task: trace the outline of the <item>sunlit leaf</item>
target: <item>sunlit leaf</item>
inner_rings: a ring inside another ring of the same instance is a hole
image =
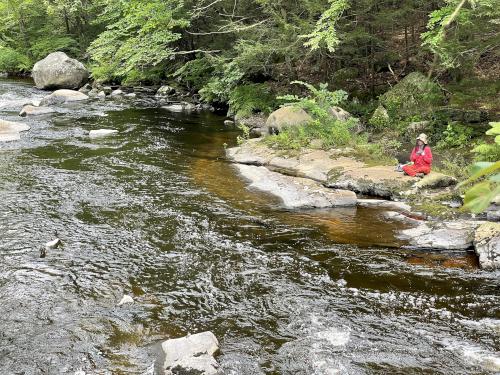
[[[500,193],[500,187],[497,187],[492,191],[490,182],[486,181],[475,185],[465,193],[463,210],[469,211],[473,213],[481,213],[488,207],[495,196]]]

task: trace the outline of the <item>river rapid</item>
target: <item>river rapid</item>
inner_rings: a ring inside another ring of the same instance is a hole
[[[29,123],[32,129],[16,142],[0,143],[0,374],[156,374],[161,341],[210,329],[220,340],[221,352],[218,360],[225,375],[279,374],[491,374],[500,371],[500,274],[477,269],[473,255],[411,252],[394,238],[398,225],[386,221],[379,210],[357,208],[310,211],[287,211],[273,197],[251,190],[224,158],[224,147],[234,145],[237,131],[223,126],[223,118],[210,113],[173,113],[158,107],[153,98],[97,101],[57,108],[58,114],[22,119],[16,116],[24,103],[45,96],[28,81],[0,79],[0,119]],[[53,238],[56,230],[65,247],[48,251],[46,258],[39,258],[39,248]],[[119,129],[117,136],[90,140],[87,131],[101,128]],[[123,294],[133,295],[136,303],[116,306]]]

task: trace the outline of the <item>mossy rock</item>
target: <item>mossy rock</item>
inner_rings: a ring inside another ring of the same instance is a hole
[[[434,108],[445,104],[445,95],[437,84],[419,72],[412,72],[391,89],[380,97],[380,102],[387,110],[391,118],[406,118],[411,116],[424,114],[429,112]]]
[[[387,110],[381,105],[379,105],[373,114],[369,121],[369,124],[374,128],[378,130],[384,129],[390,126],[390,118]]]

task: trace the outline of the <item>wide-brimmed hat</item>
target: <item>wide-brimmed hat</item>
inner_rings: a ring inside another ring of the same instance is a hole
[[[423,133],[421,134],[415,139],[420,140],[425,144],[428,144],[427,135]]]

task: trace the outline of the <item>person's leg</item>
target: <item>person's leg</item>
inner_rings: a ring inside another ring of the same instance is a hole
[[[417,173],[421,173],[426,174],[426,175],[430,173],[430,167],[426,166],[422,166],[414,168],[416,174]]]
[[[417,173],[415,169],[414,165],[405,165],[404,167],[403,165],[403,170],[406,174],[410,176],[415,177],[416,173]]]

